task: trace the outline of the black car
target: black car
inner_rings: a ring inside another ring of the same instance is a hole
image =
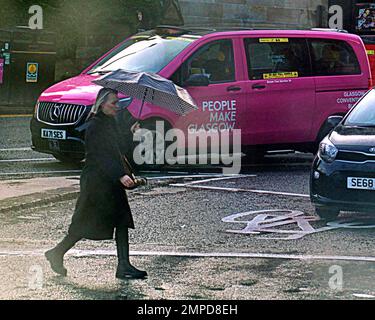
[[[320,144],[318,153],[313,164],[310,180],[310,193],[311,201],[315,205],[317,214],[324,219],[331,220],[337,217],[340,211],[354,211],[375,212],[375,88],[367,93],[334,129]]]

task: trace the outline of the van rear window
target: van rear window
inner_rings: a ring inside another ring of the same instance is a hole
[[[349,75],[360,74],[361,72],[359,63],[354,51],[350,45],[344,41],[317,39],[309,39],[310,44],[314,75],[321,76]]]
[[[256,80],[264,79],[298,77],[303,77],[311,75],[311,67],[308,52],[307,42],[303,39],[291,38],[250,38],[245,40],[245,45],[248,63],[249,73],[249,79]]]

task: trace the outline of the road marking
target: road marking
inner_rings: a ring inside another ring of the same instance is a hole
[[[13,163],[30,162],[41,162],[54,161],[58,161],[54,158],[35,158],[33,159],[14,159],[4,160],[0,160],[0,163]]]
[[[21,114],[19,115],[0,115],[0,118],[22,118],[31,117],[34,115],[30,114]]]
[[[305,198],[309,198],[311,197],[307,194],[288,193],[284,192],[278,192],[262,190],[242,189],[238,188],[234,188],[214,187],[197,185],[175,184],[170,184],[170,186],[177,187],[183,187],[195,189],[211,190],[216,191],[238,192],[246,192],[259,194],[272,195],[276,195],[287,196]]]
[[[185,186],[189,186],[198,184],[203,183],[218,181],[228,180],[232,179],[236,179],[248,177],[257,177],[257,175],[236,175],[232,176],[226,176],[218,178],[214,178],[210,179],[202,180],[186,183]]]
[[[371,299],[375,298],[375,297],[374,295],[362,294],[353,294],[353,296],[360,298],[366,298]]]
[[[185,252],[151,251],[130,251],[130,256],[157,256],[176,257],[199,258],[249,258],[272,259],[300,260],[304,261],[313,260],[330,260],[345,261],[368,262],[375,262],[375,257],[367,256],[350,256],[328,255],[309,255],[287,254],[281,254],[273,253],[275,254],[240,252],[236,253],[232,252]],[[116,250],[83,250],[73,249],[68,252],[67,255],[75,257],[106,256],[117,256]],[[30,250],[20,251],[4,250],[0,249],[0,257],[19,256],[43,256],[46,249],[44,250]]]
[[[191,178],[208,178],[223,177],[223,174],[217,174],[213,175],[207,174],[196,174],[194,175],[183,175],[169,176],[151,177],[147,177],[148,180],[163,180],[172,179]],[[140,173],[145,173],[141,171]]]
[[[16,176],[27,175],[44,174],[49,174],[60,173],[58,174],[65,173],[79,173],[82,171],[80,170],[69,170],[67,171],[52,171],[34,172],[28,172],[10,173],[0,173],[0,176]]]
[[[321,220],[317,217],[307,215],[303,212],[294,210],[279,210],[267,210],[251,211],[233,214],[222,219],[222,222],[247,225],[241,229],[227,230],[225,231],[229,233],[248,235],[256,235],[268,233],[284,234],[284,237],[280,236],[266,237],[258,237],[258,239],[277,240],[295,240],[303,238],[304,236],[314,234],[319,232],[328,231],[341,228],[368,229],[375,228],[375,224],[363,224],[367,221],[348,219],[330,222],[326,226],[316,229],[309,223]],[[276,228],[284,225],[289,225],[289,228],[283,229]],[[290,228],[292,225],[297,225],[299,229]],[[284,213],[282,215],[276,213]]]
[[[197,174],[193,175],[179,175],[173,176],[147,177],[147,180],[165,180],[172,179],[191,178],[197,178],[218,177],[223,177],[223,174],[212,175],[208,174]],[[80,173],[83,171],[81,170],[69,170],[65,171],[47,171],[31,172],[27,172],[13,173],[15,172],[7,173],[0,173],[0,176],[4,176],[11,175],[9,176],[15,175],[13,176],[20,175],[48,174],[59,173]]]
[[[31,151],[33,150],[29,147],[25,147],[21,148],[14,148],[0,149],[0,152],[17,151]]]

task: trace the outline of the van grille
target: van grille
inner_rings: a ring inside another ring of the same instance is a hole
[[[40,102],[38,110],[38,120],[45,123],[53,125],[61,124],[68,125],[72,125],[77,123],[81,118],[85,112],[86,106],[82,105],[66,104],[50,102]]]

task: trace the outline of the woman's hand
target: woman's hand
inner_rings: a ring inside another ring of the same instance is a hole
[[[135,187],[134,181],[127,175],[123,176],[120,180],[120,181],[124,187],[128,188],[132,188]]]

